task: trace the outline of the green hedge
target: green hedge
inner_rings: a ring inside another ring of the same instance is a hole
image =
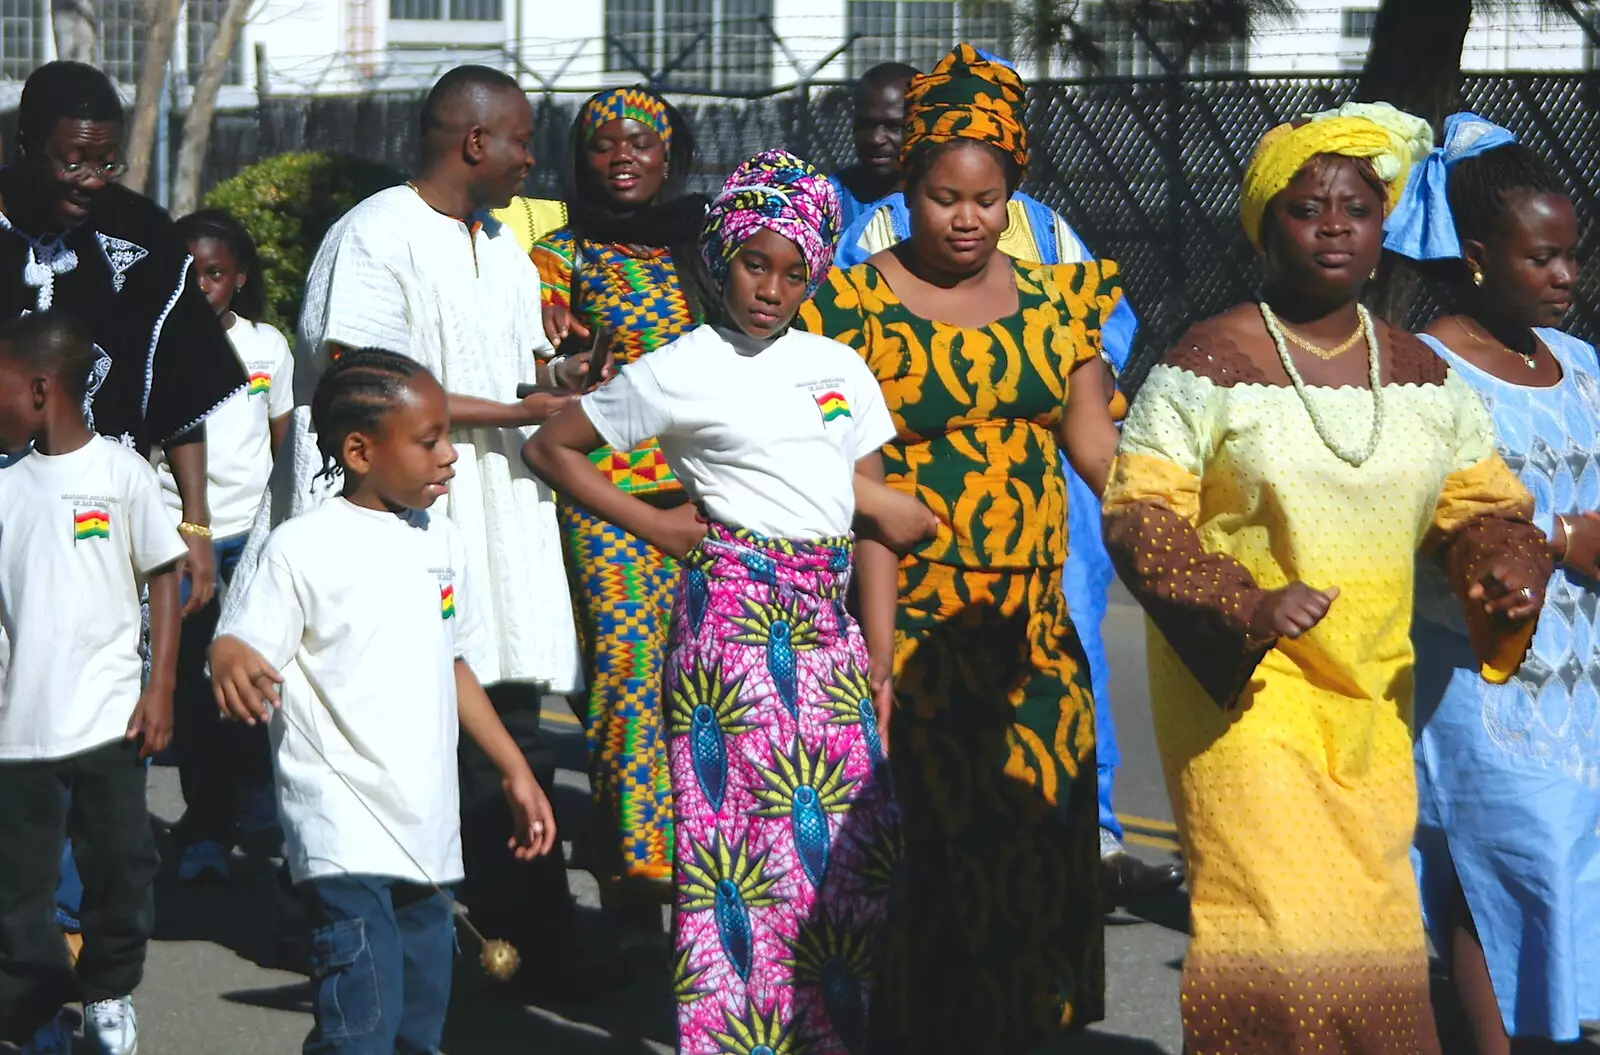
[[[248,167],[217,185],[205,196],[205,207],[224,210],[236,217],[256,241],[264,273],[255,279],[264,283],[267,308],[264,320],[283,331],[293,341],[309,265],[326,231],[352,206],[372,194],[402,182],[404,175],[381,164],[355,157],[317,152],[279,154]]]

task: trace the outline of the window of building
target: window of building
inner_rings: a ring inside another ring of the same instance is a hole
[[[100,8],[100,41],[104,72],[115,81],[127,85],[137,84],[145,51],[146,19],[138,0],[102,0]]]
[[[23,81],[32,70],[46,61],[46,0],[0,0],[0,78]]]
[[[412,21],[437,21],[441,20],[494,22],[503,20],[503,0],[390,0],[390,19]]]
[[[1347,39],[1358,40],[1369,40],[1373,34],[1378,14],[1377,9],[1365,8],[1343,8],[1341,12],[1341,36]]]
[[[192,85],[199,81],[205,61],[217,33],[227,0],[186,0],[186,13],[187,31],[186,50],[188,82]],[[243,83],[243,34],[240,33],[224,69],[223,84],[236,85]]]
[[[1011,58],[1013,5],[1005,0],[994,2],[964,2],[960,0],[846,0],[847,33],[855,38],[848,53],[847,74],[853,78],[884,61],[903,61],[926,71],[960,41],[1004,57]]]
[[[607,70],[660,75],[665,71],[669,86],[736,92],[764,90],[772,86],[774,44],[768,29],[773,0],[606,0],[604,15]]]

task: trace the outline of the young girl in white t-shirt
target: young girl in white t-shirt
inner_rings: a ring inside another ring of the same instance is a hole
[[[800,1049],[824,1054],[863,1050],[871,955],[896,852],[884,762],[896,597],[896,557],[879,542],[851,539],[857,493],[881,492],[880,446],[896,432],[876,381],[850,347],[790,328],[794,314],[830,268],[840,212],[827,178],[793,155],[770,150],[738,167],[710,208],[701,245],[711,287],[722,291],[715,321],[622,368],[618,375],[545,424],[524,448],[524,459],[560,493],[686,562],[670,626],[664,683],[674,806],[679,1051]],[[695,503],[666,511],[624,493],[597,470],[586,455],[601,445],[630,450],[653,436]],[[851,567],[858,569],[865,636],[844,604]]]
[[[365,348],[340,354],[319,381],[310,412],[328,471],[343,471],[343,495],[276,528],[210,650],[216,700],[226,713],[251,725],[270,717],[262,698],[281,709],[269,719],[289,872],[311,910],[315,1025],[305,1051],[437,1051],[450,993],[453,945],[452,907],[436,888],[463,879],[457,763],[458,731],[464,729],[500,771],[514,823],[510,844],[519,860],[542,856],[557,844],[550,803],[463,657],[481,641],[488,584],[472,582],[464,539],[449,518],[427,511],[446,492],[455,461],[444,390],[423,366],[398,353]]]
[[[221,722],[212,700],[204,668],[206,651],[218,623],[219,605],[204,601],[229,583],[266,487],[276,448],[292,409],[292,359],[287,341],[277,329],[259,320],[266,306],[256,245],[240,223],[224,211],[204,210],[179,219],[176,230],[186,240],[199,286],[224,328],[249,382],[206,419],[207,491],[217,579],[200,591],[185,581],[184,604],[203,603],[183,624],[175,698],[175,751],[187,810],[177,832],[183,849],[176,869],[180,881],[229,879],[231,851],[237,841],[249,845],[275,828],[269,752],[263,732]],[[181,503],[174,475],[158,449],[154,459],[168,506],[181,517]],[[260,840],[275,852],[276,838]]]

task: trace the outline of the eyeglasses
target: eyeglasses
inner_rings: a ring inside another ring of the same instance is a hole
[[[62,177],[73,182],[83,182],[95,177],[106,182],[115,182],[124,176],[129,168],[128,164],[120,160],[106,163],[66,162],[47,154],[48,158]]]

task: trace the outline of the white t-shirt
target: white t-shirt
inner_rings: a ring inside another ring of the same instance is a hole
[[[896,433],[877,382],[854,349],[824,337],[792,330],[757,351],[754,343],[703,324],[666,347],[626,365],[615,378],[581,399],[586,414],[607,445],[627,451],[654,435],[689,494],[716,520],[774,538],[811,539],[848,534],[854,515],[854,468],[857,460],[877,450]]]
[[[454,665],[482,633],[477,598],[468,585],[465,545],[456,526],[445,517],[418,510],[404,516],[370,510],[337,497],[273,530],[256,569],[217,631],[251,645],[282,674],[282,712],[269,720],[291,875],[296,882],[325,875],[370,874],[434,883],[454,883],[462,878],[457,755],[459,724]]]
[[[11,649],[0,693],[0,760],[44,760],[68,757],[122,738],[142,691],[140,582],[149,574],[187,555],[175,518],[164,505],[156,474],[138,453],[96,435],[76,451],[51,457],[31,450],[0,466],[0,620]]]
[[[226,332],[249,380],[246,389],[234,394],[206,419],[208,499],[213,535],[220,540],[248,532],[267,486],[272,466],[269,420],[289,414],[293,408],[293,365],[288,343],[274,327],[236,316],[234,324]],[[159,445],[152,456],[169,509],[181,517],[182,505],[177,483]]]

